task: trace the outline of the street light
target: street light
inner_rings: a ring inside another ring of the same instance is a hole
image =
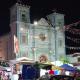
[[[38,22],[36,21],[34,21],[34,25],[38,25]]]

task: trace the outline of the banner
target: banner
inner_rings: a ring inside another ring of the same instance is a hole
[[[14,34],[14,53],[18,53],[19,51],[19,43],[17,38]]]

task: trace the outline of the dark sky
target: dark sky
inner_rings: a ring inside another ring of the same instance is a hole
[[[77,21],[80,19],[80,5],[79,7],[80,3],[78,0],[22,0],[24,4],[30,5],[31,7],[30,12],[31,10],[31,19],[33,23],[33,20],[37,20],[41,18],[41,17],[45,17],[47,14],[52,13],[52,10],[56,10],[57,12],[65,14],[65,24],[69,24]],[[16,3],[16,0],[1,0],[0,3],[0,35],[1,35],[10,31],[9,24],[9,15],[10,17],[9,9],[12,5]]]
[[[24,4],[26,4],[32,7],[30,9],[31,21],[34,22],[32,21],[37,20],[41,18],[42,17],[44,17],[48,14],[52,13],[54,9],[55,11],[56,9],[56,11],[65,15],[65,25],[70,24],[76,22],[80,20],[80,1],[78,0],[22,0]],[[16,0],[1,0],[0,3],[0,35],[2,35],[8,33],[10,30],[9,23],[10,17],[10,13],[9,9],[12,5],[16,3]],[[72,43],[69,41],[67,41],[67,44]]]

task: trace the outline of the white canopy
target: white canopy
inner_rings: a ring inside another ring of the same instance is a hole
[[[25,57],[20,57],[22,58],[17,58],[16,61],[34,61],[32,59]]]
[[[33,63],[35,61],[31,59],[26,57],[20,57],[22,58],[13,59],[15,60],[10,60],[10,63],[14,64],[19,63],[23,63],[21,62],[26,63]]]

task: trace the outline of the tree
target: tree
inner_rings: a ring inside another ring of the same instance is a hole
[[[60,62],[61,61],[65,64],[66,63],[70,63],[68,57],[61,56],[60,58]]]

